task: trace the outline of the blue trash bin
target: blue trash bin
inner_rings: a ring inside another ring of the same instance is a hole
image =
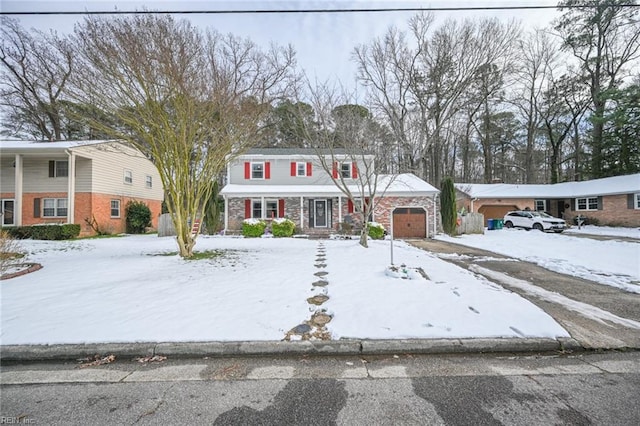
[[[494,220],[492,219],[488,219],[487,222],[487,226],[488,230],[494,230]]]

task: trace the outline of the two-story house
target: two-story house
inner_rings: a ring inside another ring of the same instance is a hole
[[[142,201],[148,205],[152,213],[153,226],[156,227],[164,192],[160,177],[154,165],[139,151],[117,141],[66,141],[56,142],[0,141],[0,200],[2,209],[1,226],[18,226],[51,223],[73,223],[81,225],[81,236],[94,234],[91,222],[105,232],[120,233],[125,231],[125,207],[129,200]]]
[[[299,233],[311,235],[326,235],[338,232],[341,222],[354,223],[357,219],[353,203],[345,195],[336,184],[336,180],[345,181],[353,194],[364,194],[366,200],[371,196],[367,188],[362,192],[362,172],[372,169],[373,156],[358,156],[357,162],[343,152],[335,151],[333,156],[326,156],[325,164],[330,164],[329,170],[324,169],[317,153],[311,149],[283,148],[279,149],[254,149],[230,162],[227,169],[227,185],[220,191],[225,200],[225,231],[231,233],[240,231],[244,218],[258,218],[266,220],[285,217],[295,222]],[[437,198],[439,190],[412,174],[395,175],[379,175],[372,220],[382,224],[390,232],[393,221],[394,236],[423,238],[435,234],[439,217]]]

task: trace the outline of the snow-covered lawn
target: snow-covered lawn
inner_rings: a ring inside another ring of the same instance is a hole
[[[465,235],[454,238],[439,234],[436,238],[486,250],[535,263],[547,269],[620,288],[629,292],[640,293],[640,231],[636,228],[618,228],[587,226],[579,230],[574,227],[564,234],[547,233],[517,229],[506,229],[486,231],[484,235]],[[635,238],[639,241],[624,241],[613,238],[604,241],[587,237],[591,235]],[[583,235],[582,237],[572,236],[573,233]]]
[[[321,306],[334,318],[327,326],[333,338],[385,338],[556,337],[569,335],[551,317],[523,298],[431,254],[399,242],[394,245],[394,263],[423,269],[430,278],[405,280],[386,276],[385,269],[389,263],[389,241],[373,241],[369,249],[362,248],[353,240],[312,241],[303,239],[249,239],[226,237],[199,237],[196,251],[219,250],[221,255],[213,259],[186,261],[171,253],[177,250],[173,239],[153,236],[128,236],[120,238],[100,239],[61,242],[21,241],[23,248],[29,252],[28,260],[45,266],[39,271],[0,282],[1,312],[1,344],[161,341],[280,340],[295,326],[310,318],[314,309],[305,299],[324,292],[331,298]],[[314,267],[320,246],[326,247],[326,267]],[[312,286],[318,271],[326,271],[327,287]]]

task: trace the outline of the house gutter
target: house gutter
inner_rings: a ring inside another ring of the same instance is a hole
[[[434,194],[433,199],[433,231],[432,238],[436,238],[435,237],[437,233],[437,213],[436,215],[437,207],[437,198],[438,194]]]
[[[471,201],[470,208],[470,212],[474,212],[474,201],[477,201],[478,200],[477,196],[476,198],[472,198]]]

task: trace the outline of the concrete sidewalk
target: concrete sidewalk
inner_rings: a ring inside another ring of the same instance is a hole
[[[142,343],[71,344],[51,345],[12,345],[0,347],[0,361],[4,363],[9,362],[29,362],[73,360],[98,355],[114,355],[118,358],[129,358],[159,355],[175,358],[250,356],[268,357],[309,355],[314,356],[349,355],[430,354],[508,353],[571,352],[585,350],[575,339],[518,338],[478,339],[419,339],[373,340],[305,341],[290,342],[282,341],[214,342]]]

